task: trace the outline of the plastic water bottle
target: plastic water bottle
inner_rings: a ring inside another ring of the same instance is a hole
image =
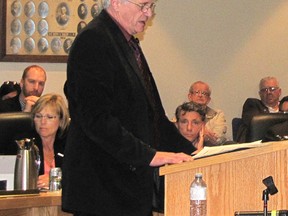
[[[195,178],[192,183],[190,187],[190,216],[206,216],[207,212],[207,190],[207,186],[203,179],[202,178],[202,173],[196,173]]]

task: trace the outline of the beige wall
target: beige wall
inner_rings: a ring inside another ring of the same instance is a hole
[[[141,43],[157,83],[167,115],[172,118],[177,105],[185,101],[188,89],[191,83],[198,80],[207,81],[212,87],[212,96],[211,107],[224,109],[229,127],[228,136],[231,137],[231,121],[234,116],[241,116],[242,105],[247,97],[258,97],[258,83],[261,78],[269,75],[279,77],[283,95],[288,95],[288,87],[286,83],[288,79],[288,0],[180,0],[159,0],[156,9],[156,15],[144,35],[140,35]],[[63,84],[65,80],[66,64],[59,64],[39,63],[48,71],[48,81],[44,92],[56,92],[63,94]],[[0,63],[0,82],[7,80],[19,80],[23,69],[31,63]]]

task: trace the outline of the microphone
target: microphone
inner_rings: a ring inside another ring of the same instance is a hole
[[[266,178],[262,181],[265,186],[266,186],[268,191],[270,195],[273,195],[277,193],[278,191],[278,190],[275,185],[273,180],[272,176],[270,176]]]

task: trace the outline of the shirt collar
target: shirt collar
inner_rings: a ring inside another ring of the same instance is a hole
[[[25,106],[25,102],[21,100],[21,97],[19,97],[19,101],[21,108],[22,112],[24,110]]]

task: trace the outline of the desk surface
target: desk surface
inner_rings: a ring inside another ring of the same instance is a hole
[[[42,192],[39,194],[24,195],[18,196],[11,196],[1,197],[0,200],[0,210],[9,209],[23,208],[47,206],[61,206],[61,192]]]
[[[50,215],[57,216],[71,216],[71,214],[63,212],[61,209],[61,192],[41,192],[40,194],[36,194],[16,196],[8,196],[0,198],[0,216],[13,216],[17,215],[26,216],[52,216]]]

